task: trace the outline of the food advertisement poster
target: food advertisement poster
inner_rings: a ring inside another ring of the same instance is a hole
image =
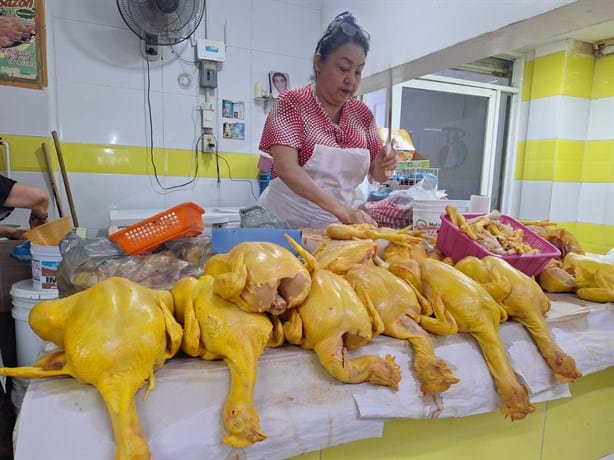
[[[45,42],[44,0],[0,0],[0,84],[40,89],[47,85]]]

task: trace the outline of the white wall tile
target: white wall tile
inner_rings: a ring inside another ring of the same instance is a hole
[[[149,126],[146,108],[146,95],[143,90],[102,87],[83,84],[58,82],[57,90],[58,92],[59,132],[63,141],[99,144],[143,145],[149,145]],[[163,124],[162,93],[152,91],[150,95],[153,118],[153,127],[154,145],[159,146],[163,141],[162,122]]]
[[[197,31],[198,38],[207,38],[218,41],[226,41],[227,46],[238,47],[248,49],[251,47],[251,31],[252,23],[251,19],[253,6],[251,1],[243,0],[207,0],[207,6],[208,10],[206,14],[207,23],[203,22]]]
[[[126,27],[121,17],[115,1],[85,0],[47,0],[47,10],[53,17],[69,19],[98,24],[110,25],[116,27]]]
[[[586,138],[590,101],[589,99],[579,98],[564,96],[555,96],[537,99],[531,101],[528,121],[527,140],[559,138],[573,140],[583,140]]]
[[[14,134],[36,136],[49,136],[50,131],[49,108],[50,93],[47,89],[34,91],[30,89],[20,88],[0,85],[0,122],[0,135],[5,134]]]
[[[580,195],[581,183],[567,182],[554,182],[552,187],[551,204],[549,217],[552,221],[559,222],[574,222],[577,220]]]
[[[119,30],[113,27],[64,19],[55,19],[54,30],[56,69],[56,76],[59,81],[65,81],[85,83],[102,86],[125,88],[144,88],[146,83],[147,63],[141,54],[139,40],[128,30]],[[150,85],[153,90],[161,90],[161,82],[160,69],[162,61],[150,63],[149,69],[150,75]]]
[[[320,33],[320,13],[318,9],[308,8],[274,0],[258,0],[253,2],[251,21],[252,31],[252,49],[267,52],[302,58],[312,58]]]
[[[550,212],[553,183],[544,181],[522,181],[522,188],[519,212],[519,218],[533,220],[549,218]]]
[[[591,100],[590,107],[589,120],[587,134],[587,140],[595,140],[614,139],[614,97],[608,97]]]
[[[70,173],[69,178],[71,190],[79,190],[79,194],[73,193],[74,203],[80,227],[93,228],[106,228],[110,225],[109,214],[109,209],[136,209],[165,208],[165,195],[155,192],[149,176],[144,176],[101,174]],[[104,193],[99,192],[104,189]]]
[[[546,44],[538,47],[534,50],[535,54],[535,58],[567,50],[568,44],[566,40],[562,40],[551,43]]]
[[[582,183],[580,190],[578,214],[577,221],[598,224],[603,224],[605,220],[606,208],[609,184],[601,183]]]
[[[178,94],[164,93],[163,98],[163,112],[155,114],[157,117],[163,116],[161,128],[163,133],[163,145],[167,148],[175,148],[180,149],[193,150],[197,139],[201,133],[201,113],[198,107],[198,99],[194,96],[186,96]]]

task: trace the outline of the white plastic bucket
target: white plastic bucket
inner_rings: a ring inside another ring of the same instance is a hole
[[[11,310],[11,314],[15,321],[16,351],[17,363],[19,367],[24,366],[31,366],[37,359],[41,348],[43,344],[43,340],[34,333],[31,328],[29,322],[29,315],[32,308],[38,303],[44,300],[49,300],[58,298],[58,291],[54,289],[40,290],[34,288],[33,280],[27,279],[13,284],[10,290],[13,308]]]
[[[414,229],[421,230],[428,236],[436,236],[441,224],[441,215],[445,213],[445,206],[450,205],[456,207],[459,213],[468,213],[470,204],[468,200],[414,200],[412,210],[413,220],[412,224]]]
[[[31,244],[30,250],[31,254],[32,274],[33,285],[35,289],[44,290],[57,290],[57,270],[62,258],[60,251],[59,246],[43,246]]]

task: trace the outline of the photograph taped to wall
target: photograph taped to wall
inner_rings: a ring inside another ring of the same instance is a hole
[[[229,100],[223,99],[222,102],[222,117],[225,118],[244,119],[245,115],[245,102],[234,102]]]
[[[43,0],[25,0],[18,2],[9,2],[5,0],[0,0],[0,84],[40,89],[47,86],[47,78],[45,56],[45,29],[44,6]]]
[[[226,139],[245,140],[245,123],[237,123],[223,122],[223,138]]]
[[[270,71],[269,74],[270,94],[275,98],[288,89],[290,89],[289,75],[287,73],[279,71]]]

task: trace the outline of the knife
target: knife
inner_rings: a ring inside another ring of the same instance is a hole
[[[386,120],[386,125],[388,129],[387,133],[386,148],[386,155],[390,155],[392,151],[392,88],[393,84],[392,79],[392,71],[389,67],[388,74],[388,84],[386,96],[387,115]],[[390,177],[394,171],[392,170],[386,170],[385,173],[387,177]]]

